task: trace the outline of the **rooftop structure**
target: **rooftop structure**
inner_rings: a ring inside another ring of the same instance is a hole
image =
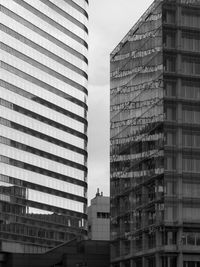
[[[91,204],[88,208],[88,235],[89,239],[94,240],[110,240],[110,198],[105,196],[103,196],[103,192],[100,193],[98,188],[95,198],[91,199]]]

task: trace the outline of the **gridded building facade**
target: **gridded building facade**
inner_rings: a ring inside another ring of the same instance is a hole
[[[49,248],[56,246],[78,235],[86,235],[87,177],[87,68],[88,0],[0,0],[0,50],[1,69],[0,74],[0,229],[1,249],[5,251],[26,252],[42,252]]]
[[[114,50],[111,54],[111,107],[111,153],[110,157],[111,167],[111,267],[200,267],[200,184],[199,180],[200,166],[200,0],[156,0]]]

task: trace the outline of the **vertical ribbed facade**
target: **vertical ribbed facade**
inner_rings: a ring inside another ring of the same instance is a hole
[[[21,252],[40,252],[60,244],[80,234],[86,234],[87,179],[87,64],[88,12],[88,2],[84,0],[0,0],[0,58],[1,62],[0,75],[0,237],[2,250]]]
[[[111,89],[110,93],[111,101],[110,105],[111,115],[111,148],[110,152],[111,170],[110,184],[111,192],[111,261],[112,267],[200,267],[200,185],[199,181],[200,165],[200,0],[155,0],[150,7],[128,33],[111,54]]]

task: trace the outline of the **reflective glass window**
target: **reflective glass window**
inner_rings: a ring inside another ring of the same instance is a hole
[[[200,88],[198,82],[190,81],[182,81],[181,93],[181,97],[194,99],[199,99],[200,97]]]
[[[165,34],[164,35],[163,39],[164,38],[163,42],[165,47],[168,48],[175,48],[176,46],[176,33],[172,31],[167,31],[163,33]]]
[[[165,166],[166,170],[175,170],[176,168],[176,157],[174,156],[166,156],[165,161]]]
[[[67,61],[73,64],[81,69],[85,71],[87,70],[87,65],[85,61],[84,62],[83,57],[80,58],[78,54],[74,53],[69,49],[67,50],[68,47],[63,43],[55,43],[56,39],[52,37],[52,39],[51,40],[47,38],[47,33],[45,34],[46,38],[44,37],[36,31],[32,31],[30,36],[28,29],[22,24],[17,21],[16,21],[9,17],[3,13],[1,15],[1,20],[4,25],[3,28],[6,33],[16,38],[16,34],[14,33],[18,33],[21,34],[21,41],[23,40],[23,36],[28,40],[30,40],[35,43],[55,54]],[[9,27],[9,32],[7,28],[7,27]]]
[[[6,127],[2,125],[1,126],[1,133],[2,137],[0,139],[1,142],[3,142],[1,139],[6,136],[7,138],[12,140],[37,149],[42,150],[56,156],[76,162],[82,164],[84,164],[84,160],[85,156],[75,151],[70,150],[63,147],[58,146],[43,139],[39,139],[34,136],[26,135],[28,134],[24,133],[23,134],[18,131],[14,129],[10,130]]]
[[[193,9],[183,9],[182,12],[182,25],[185,26],[191,25],[189,26],[191,27],[199,27],[200,23],[200,18],[198,8],[197,10]]]
[[[50,1],[63,10],[67,13],[69,14],[76,19],[85,25],[89,24],[88,23],[88,20],[84,14],[79,11],[75,8],[74,8],[66,2],[64,6],[60,1],[61,0],[50,0]]]
[[[19,57],[21,54],[21,60],[23,57],[23,55],[25,55],[32,59],[28,61],[31,61],[33,59],[45,66],[46,66],[52,69],[56,70],[56,72],[61,74],[82,85],[85,86],[87,85],[87,80],[83,75],[78,73],[74,70],[72,70],[55,60],[54,60],[41,52],[35,49],[34,49],[27,45],[25,45],[21,42],[10,36],[2,32],[1,35],[3,41],[3,43],[10,47],[6,50],[13,54],[19,52],[20,52]],[[14,49],[10,48],[12,45],[14,41],[15,45]]]
[[[184,156],[183,159],[183,170],[187,172],[195,172],[199,173],[200,172],[200,168],[199,163],[200,165],[200,160],[199,158],[195,158],[195,159],[188,156]]]
[[[8,104],[10,103],[15,104],[20,107],[20,106],[27,110],[32,111],[32,115],[33,113],[37,114],[50,120],[60,124],[71,128],[77,131],[84,133],[84,127],[85,127],[83,123],[74,119],[59,113],[51,109],[41,105],[37,103],[34,103],[30,100],[26,99],[23,97],[19,95],[17,95],[11,92],[6,91],[7,95],[5,93],[5,98],[9,100],[9,103],[7,100],[7,106],[9,109]],[[0,104],[3,105],[4,100],[6,101],[5,99],[1,99]],[[1,86],[0,89],[1,92],[5,92],[5,91]],[[27,116],[30,116],[31,112],[27,112]],[[36,114],[35,116],[39,121],[39,116],[37,118]]]
[[[66,209],[73,210],[79,212],[84,212],[84,204],[80,202],[69,199],[64,198],[42,192],[36,191],[37,190],[28,189],[27,195],[27,199],[33,201],[34,201],[45,204],[54,206],[59,207]]]
[[[70,30],[73,33],[79,37],[83,39],[87,36],[86,35],[85,31],[78,26],[74,23],[69,20],[65,17],[61,15],[53,9],[49,8],[48,5],[45,4],[41,2],[39,7],[39,11],[41,12],[65,28]],[[33,7],[35,7],[35,6],[31,0],[25,0],[25,2],[26,2]]]
[[[166,135],[167,139],[167,145],[172,146],[176,144],[176,133],[172,131],[168,131],[170,132],[167,132],[167,137]]]
[[[165,10],[163,16],[163,20],[165,23],[174,24],[176,20],[176,14],[175,10],[172,10],[168,9],[170,10]]]
[[[200,51],[200,34],[191,32],[183,32],[182,35],[182,43],[183,49],[191,51]]]
[[[183,146],[188,147],[200,147],[200,136],[198,132],[194,132],[190,131],[191,132],[183,132]]]
[[[176,195],[177,191],[177,183],[174,181],[167,181],[166,184],[166,194],[172,196],[172,195]]]
[[[74,0],[75,3],[82,8],[87,11],[88,7],[88,0]]]
[[[27,63],[4,51],[1,51],[2,60],[11,66],[22,71],[22,72],[26,73],[35,78],[60,90],[82,101],[83,102],[85,102],[85,93],[78,89],[79,88],[83,88],[82,86],[76,83],[75,85],[73,82],[67,81],[69,82],[59,79],[56,73],[55,72],[51,73],[54,75],[50,75],[44,70],[40,70],[39,68],[35,67],[28,63]],[[12,68],[8,66],[8,70]],[[31,77],[28,79],[31,80]]]
[[[1,151],[2,151],[1,155],[2,155],[9,158],[17,160],[21,162],[25,163],[45,169],[49,171],[56,172],[66,176],[69,176],[76,179],[83,180],[84,180],[84,171],[81,170],[74,167],[64,165],[60,163],[44,158],[42,158],[36,155],[22,151],[17,150],[17,149],[6,146],[7,145],[0,144]]]
[[[176,96],[176,82],[174,81],[165,81],[164,85],[165,95],[168,96],[174,96],[172,97]]]
[[[200,60],[197,58],[187,57],[183,57],[182,60],[182,69],[183,73],[188,74],[186,75],[190,74],[199,75],[200,73]]]
[[[73,48],[84,55],[88,54],[87,53],[87,48],[82,44],[61,31],[58,30],[57,29],[55,33],[55,27],[53,26],[49,23],[35,15],[31,12],[21,6],[17,4],[13,1],[12,2],[9,0],[10,1],[5,1],[3,2],[3,6],[7,7],[7,8],[23,18],[29,19],[27,20],[32,23],[36,26],[50,34],[54,36],[59,40],[63,42]]]
[[[174,56],[166,56],[164,60],[164,67],[165,71],[171,72],[175,72],[176,70],[176,57]]]
[[[198,183],[185,183],[184,181],[183,186],[183,195],[184,197],[195,198],[199,198],[200,194],[200,184]]]
[[[167,120],[172,121],[176,120],[176,108],[174,107],[167,107],[166,113],[167,117]]]
[[[189,109],[184,108],[183,111],[183,122],[185,123],[189,123],[200,124],[200,111],[196,110],[194,110],[187,108]]]
[[[19,94],[21,90],[20,89],[24,91],[20,93],[22,94],[26,94],[26,97],[27,96],[26,92],[30,92],[30,93],[35,95],[35,97],[37,96],[50,102],[52,102],[56,105],[62,107],[60,108],[66,109],[84,118],[85,112],[85,108],[71,101],[69,96],[69,100],[63,97],[61,97],[57,94],[50,91],[48,91],[41,87],[18,76],[4,69],[1,69],[1,76],[3,80],[7,82],[6,87],[13,91],[14,91]],[[16,87],[21,88],[18,90],[8,85],[10,84]],[[4,85],[3,82],[0,84]]]
[[[19,180],[20,181],[24,181],[32,183],[34,182],[36,184],[62,191],[76,195],[80,196],[85,197],[84,191],[84,187],[80,185],[78,185],[54,178],[43,174],[39,174],[34,172],[32,172],[29,170],[21,169],[14,166],[11,167],[5,164],[1,163],[0,162],[1,170],[1,174],[0,178],[1,180],[9,182],[9,178],[7,177],[13,177]]]
[[[187,239],[188,246],[189,245],[195,245],[195,238],[194,234],[190,233],[192,234],[188,234]]]
[[[29,128],[60,140],[61,139],[65,142],[76,146],[84,149],[85,145],[84,140],[72,134],[68,133],[56,128],[51,126],[52,125],[45,124],[39,121],[23,115],[17,112],[14,112],[2,106],[0,106],[1,113],[3,118],[7,119],[8,121],[12,121],[21,125]]]

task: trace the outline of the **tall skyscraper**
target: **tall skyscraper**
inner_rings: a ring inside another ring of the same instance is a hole
[[[87,178],[87,61],[88,12],[88,0],[0,0],[0,41],[0,57],[1,61],[0,78],[0,213],[0,241],[2,250],[21,252],[41,252],[49,248],[56,246],[78,234],[86,234]]]
[[[200,0],[156,0],[117,46],[111,54],[111,174],[111,261],[113,267],[200,267],[200,184],[199,180],[200,168]]]

